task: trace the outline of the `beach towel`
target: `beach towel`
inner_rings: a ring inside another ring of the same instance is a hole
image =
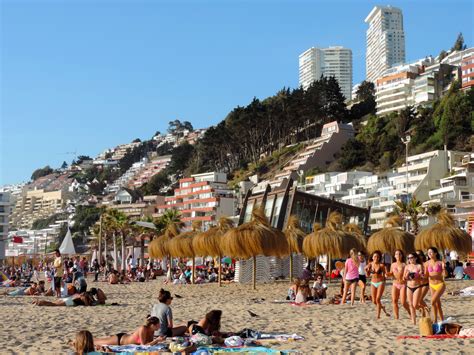
[[[133,354],[148,353],[168,350],[168,344],[158,344],[153,346],[145,345],[110,345],[106,346],[109,350],[115,353],[124,354]]]
[[[8,278],[4,273],[0,271],[0,281],[1,281],[3,282],[8,280]]]
[[[191,354],[196,355],[203,355],[214,354],[214,355],[226,353],[254,354],[270,353],[277,354],[294,355],[301,354],[300,352],[292,350],[283,350],[273,349],[265,347],[260,346],[258,347],[234,347],[230,348],[226,347],[201,347],[196,351]]]
[[[417,335],[413,336],[406,336],[402,335],[397,337],[397,340],[412,339],[453,339],[460,338],[458,339],[474,338],[474,336],[453,335],[447,334],[438,334],[440,335],[435,335],[421,336]]]

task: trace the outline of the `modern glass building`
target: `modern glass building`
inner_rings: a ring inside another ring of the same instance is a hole
[[[357,207],[326,198],[304,192],[298,190],[292,179],[289,179],[285,185],[272,189],[269,184],[264,191],[253,192],[252,188],[246,195],[240,215],[239,224],[247,222],[251,220],[252,210],[257,206],[263,205],[267,218],[271,221],[271,225],[276,228],[283,230],[290,215],[296,215],[299,219],[301,228],[308,233],[312,231],[312,227],[314,223],[319,223],[324,226],[327,218],[330,213],[334,211],[338,211],[343,215],[344,223],[356,223],[363,231],[367,233],[367,229],[370,209]]]

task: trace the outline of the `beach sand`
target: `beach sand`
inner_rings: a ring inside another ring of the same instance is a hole
[[[372,304],[360,305],[315,305],[299,307],[286,304],[276,304],[271,301],[285,298],[289,284],[280,282],[271,284],[259,284],[254,292],[251,285],[227,284],[219,288],[217,284],[191,285],[163,285],[162,280],[124,285],[109,285],[104,282],[93,283],[89,277],[89,287],[101,287],[108,296],[108,303],[117,302],[120,306],[76,307],[40,307],[30,304],[34,297],[10,297],[0,296],[0,354],[23,353],[63,354],[69,350],[67,343],[78,330],[87,329],[95,336],[105,336],[133,330],[145,320],[161,286],[184,297],[179,299],[175,297],[172,304],[175,325],[202,318],[206,312],[212,309],[223,310],[222,331],[238,331],[244,328],[250,328],[264,332],[295,333],[304,337],[304,341],[294,341],[273,346],[274,348],[299,350],[302,354],[317,353],[390,353],[416,353],[437,352],[455,354],[472,352],[474,348],[474,339],[454,339],[432,340],[427,339],[397,340],[398,335],[419,335],[418,326],[412,325],[405,311],[401,310],[401,320],[396,320],[382,315],[382,319],[375,321],[375,309]],[[447,290],[442,299],[445,317],[453,317],[465,328],[474,328],[474,299],[448,295],[447,292],[474,285],[474,281],[447,281]],[[383,299],[388,311],[392,313],[390,297],[391,286],[387,286]],[[340,289],[334,283],[329,290],[330,296]],[[247,310],[254,312],[259,317],[251,317]]]

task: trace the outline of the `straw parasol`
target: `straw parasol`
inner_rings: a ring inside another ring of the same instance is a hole
[[[367,245],[368,252],[372,253],[377,250],[381,251],[383,253],[389,253],[394,256],[395,250],[400,249],[406,254],[414,251],[414,236],[410,233],[405,231],[400,228],[402,220],[400,216],[392,216],[386,221],[383,229],[373,234],[369,239]]]
[[[196,235],[200,232],[202,225],[202,221],[194,221],[192,224],[192,230],[184,232],[175,237],[171,239],[168,245],[169,249],[170,255],[176,257],[183,257],[192,258],[192,283],[194,283],[195,275],[195,251],[193,247],[193,240]]]
[[[168,244],[172,238],[176,237],[179,233],[178,227],[174,224],[170,224],[166,229],[163,235],[159,236],[159,237],[152,240],[148,246],[148,251],[151,258],[161,259],[170,255],[169,251]]]
[[[286,227],[284,233],[287,239],[289,247],[290,259],[290,268],[289,273],[290,283],[293,279],[293,253],[302,253],[303,242],[305,234],[299,227],[299,219],[294,215],[290,215],[289,219]]]
[[[359,250],[365,252],[367,248],[367,240],[363,232],[360,227],[357,224],[351,223],[344,225],[343,230],[347,233],[352,234],[353,236],[357,238],[360,244],[363,248]]]
[[[331,258],[343,258],[348,256],[352,248],[359,250],[365,249],[363,243],[354,235],[341,229],[342,221],[342,215],[338,212],[332,212],[327,219],[326,226],[321,229],[319,224],[315,224],[313,227],[314,231],[305,238],[303,244],[303,251],[308,257],[313,258],[323,255],[328,255],[328,269],[330,275],[331,273]]]
[[[193,240],[193,247],[195,251],[196,255],[218,257],[218,283],[221,287],[221,258],[223,254],[222,250],[220,245],[222,241],[222,236],[229,230],[234,226],[232,220],[227,217],[221,217],[218,222],[217,226],[210,228],[210,229],[195,236]]]
[[[456,227],[453,217],[443,209],[438,215],[438,220],[436,224],[420,232],[415,239],[415,248],[421,250],[425,250],[431,247],[436,247],[440,250],[454,250],[463,255],[469,254],[472,249],[472,238],[468,233],[461,229]]]
[[[266,216],[262,208],[255,208],[252,213],[252,220],[228,231],[223,237],[222,242],[222,248],[225,254],[232,257],[247,258],[253,257],[253,288],[256,289],[256,255],[275,256],[281,257],[289,254],[289,248],[287,240],[284,233],[275,228],[271,227]]]

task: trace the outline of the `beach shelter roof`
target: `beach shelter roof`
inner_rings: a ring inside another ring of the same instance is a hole
[[[59,249],[60,253],[63,254],[71,255],[72,254],[76,254],[75,248],[73,242],[71,233],[69,228],[69,226],[65,237]]]
[[[367,245],[367,249],[370,254],[377,250],[381,251],[383,253],[389,253],[393,255],[397,249],[401,250],[406,254],[415,251],[414,242],[414,237],[412,234],[401,229],[401,222],[402,220],[400,216],[392,216],[386,221],[383,229],[373,234],[369,239]]]
[[[288,220],[287,226],[284,231],[284,233],[287,239],[291,252],[302,253],[303,241],[306,235],[299,227],[299,220],[295,215],[291,215]]]
[[[289,248],[287,240],[283,232],[275,228],[271,227],[266,216],[262,208],[255,208],[252,213],[252,220],[228,231],[222,238],[222,248],[225,254],[233,257],[248,258],[260,255],[281,257],[289,254]]]
[[[472,250],[472,238],[468,233],[461,229],[456,227],[453,217],[443,209],[438,215],[438,222],[432,226],[420,232],[415,239],[415,248],[421,250],[425,250],[431,247],[435,247],[441,250],[455,250],[461,254],[469,254]]]
[[[359,251],[366,251],[367,247],[367,241],[366,237],[361,229],[358,225],[353,223],[348,223],[350,224],[346,224],[343,228],[344,231],[350,234],[351,234],[358,239],[359,243],[363,246],[363,249]]]
[[[223,255],[221,248],[221,244],[223,235],[234,226],[232,220],[227,217],[221,217],[218,222],[218,225],[213,227],[206,231],[198,234],[194,237],[193,242],[193,247],[195,251],[196,255],[209,256],[219,256]]]
[[[194,221],[192,224],[192,230],[184,232],[175,237],[170,240],[168,245],[169,249],[170,255],[176,257],[195,257],[195,252],[193,246],[193,238],[199,233],[202,226],[202,221]]]
[[[169,245],[170,240],[177,236],[179,234],[178,227],[174,224],[170,224],[165,230],[164,234],[154,239],[150,242],[148,246],[148,250],[150,257],[162,259],[163,258],[169,256],[170,253],[168,243]]]
[[[314,231],[305,238],[303,244],[303,252],[310,258],[328,254],[335,258],[343,258],[348,256],[352,248],[359,250],[364,250],[364,245],[359,240],[359,239],[352,234],[342,230],[342,215],[338,212],[332,212],[329,216],[325,227],[320,230],[320,225],[316,224],[314,226]]]

